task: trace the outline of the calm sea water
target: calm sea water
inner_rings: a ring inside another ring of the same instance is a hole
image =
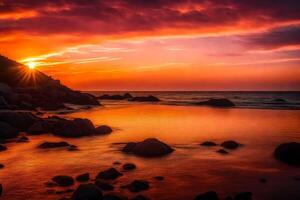
[[[185,92],[179,92],[175,91],[167,92],[162,92],[155,91],[151,92],[128,92],[135,96],[141,96],[152,95],[156,96],[162,100],[159,104],[180,105],[190,105],[194,103],[212,98],[225,98],[229,99],[235,103],[237,107],[242,108],[253,108],[276,109],[300,109],[300,92],[203,92],[199,91],[195,92],[191,91]],[[112,92],[98,91],[94,91],[89,93],[96,95],[111,94],[123,94],[126,92]]]
[[[96,125],[106,124],[113,128],[113,133],[105,136],[86,137],[74,139],[57,137],[49,134],[37,136],[29,136],[31,142],[25,143],[13,143],[7,144],[8,150],[0,153],[0,163],[4,164],[5,168],[0,170],[0,181],[4,188],[2,199],[7,200],[57,200],[63,197],[70,197],[71,193],[63,194],[54,194],[58,191],[62,191],[68,189],[59,187],[48,188],[43,184],[56,175],[69,175],[74,177],[82,173],[89,172],[93,178],[101,171],[113,166],[122,172],[121,166],[114,166],[113,162],[118,161],[122,163],[131,162],[137,164],[137,169],[129,172],[124,172],[123,176],[111,182],[115,187],[114,192],[130,198],[136,195],[120,187],[136,179],[143,179],[150,182],[150,189],[140,193],[149,197],[153,200],[192,200],[197,194],[213,190],[217,191],[222,199],[229,195],[233,195],[238,192],[249,191],[253,192],[254,200],[300,200],[300,181],[294,180],[300,177],[300,168],[286,165],[274,159],[273,154],[275,148],[280,143],[293,141],[300,142],[300,111],[291,109],[266,109],[259,107],[226,109],[186,105],[185,103],[179,104],[172,104],[168,102],[186,99],[183,101],[204,99],[218,96],[232,99],[236,104],[239,98],[256,100],[263,99],[267,101],[274,98],[283,98],[290,102],[297,102],[299,97],[297,93],[281,94],[259,94],[255,95],[232,93],[187,93],[181,94],[173,93],[152,93],[165,101],[157,104],[120,101],[102,101],[103,106],[67,114],[61,116],[67,118],[88,118]],[[147,159],[125,154],[120,151],[124,142],[140,141],[151,137],[155,137],[171,145],[175,150],[172,154],[161,158]],[[221,147],[206,148],[198,145],[204,141],[210,140],[220,143],[228,139],[233,139],[243,144],[241,148],[232,151],[227,155],[221,155],[215,152]],[[36,147],[44,141],[66,141],[79,147],[79,151],[71,152],[64,149],[41,150]],[[153,176],[165,176],[165,181],[156,181]],[[266,178],[268,183],[260,183],[259,178]],[[135,95],[146,95],[146,93],[131,93]],[[75,189],[79,183],[69,188]]]

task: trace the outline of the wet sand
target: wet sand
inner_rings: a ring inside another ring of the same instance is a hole
[[[150,181],[150,190],[141,193],[155,200],[171,200],[193,199],[198,193],[214,190],[223,198],[227,195],[245,191],[252,191],[255,200],[277,200],[288,199],[293,200],[300,199],[300,182],[292,179],[300,176],[299,168],[288,166],[277,161],[273,157],[273,150],[280,143],[292,141],[300,141],[300,111],[249,109],[217,109],[204,107],[139,104],[119,105],[114,104],[62,116],[87,118],[97,125],[107,124],[114,128],[114,132],[108,136],[87,137],[76,139],[60,138],[49,135],[30,136],[30,143],[12,143],[7,145],[9,150],[0,153],[0,163],[4,164],[5,168],[0,170],[0,180],[4,187],[3,200],[38,200],[43,199],[47,200],[58,199],[71,194],[57,195],[44,186],[44,182],[59,174],[75,176],[85,172],[90,172],[93,178],[100,171],[112,166],[116,160],[122,163],[131,162],[137,164],[137,169],[129,172],[124,172],[124,175],[115,181],[116,191],[129,197],[135,196],[126,189],[120,189],[119,186],[126,184],[137,178],[144,179]],[[118,150],[123,146],[115,143],[143,140],[150,137],[155,137],[171,145],[177,151],[165,157],[152,159],[139,158],[132,155],[126,155]],[[221,155],[215,152],[220,147],[203,147],[198,144],[209,139],[218,143],[229,139],[233,139],[243,144],[241,148],[232,151],[227,155]],[[79,147],[80,151],[70,152],[63,149],[51,150],[42,150],[35,148],[44,141],[62,141],[66,141]],[[165,181],[159,181],[152,178],[156,176],[165,176]],[[260,183],[259,178],[266,178],[268,183]],[[54,190],[65,190],[58,187]],[[115,167],[121,170],[121,165]]]

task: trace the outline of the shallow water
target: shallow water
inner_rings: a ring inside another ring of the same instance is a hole
[[[5,189],[2,199],[9,200],[50,200],[71,195],[69,194],[57,195],[44,186],[44,182],[59,174],[75,176],[85,172],[90,172],[93,178],[100,171],[112,166],[116,160],[122,163],[131,162],[137,164],[137,169],[130,172],[124,172],[124,175],[115,181],[116,190],[115,191],[129,197],[135,196],[125,189],[120,189],[119,186],[127,184],[134,179],[144,179],[150,181],[151,189],[142,193],[154,200],[175,200],[192,199],[197,194],[211,190],[217,191],[221,197],[243,191],[252,191],[256,200],[279,200],[286,199],[293,200],[300,199],[300,182],[293,179],[300,176],[300,168],[293,167],[280,163],[274,159],[272,154],[274,149],[279,143],[291,141],[300,141],[300,111],[286,110],[240,109],[217,109],[204,107],[139,104],[118,105],[114,104],[105,104],[105,106],[66,115],[63,117],[81,117],[90,119],[97,125],[106,124],[114,127],[114,132],[108,136],[87,137],[76,139],[59,138],[50,135],[30,136],[30,143],[12,143],[7,145],[10,150],[0,153],[0,162],[6,166],[0,172],[0,181]],[[139,141],[150,137],[155,137],[173,146],[176,150],[171,155],[161,158],[147,159],[124,154],[118,150],[122,147],[122,142]],[[219,143],[228,139],[233,139],[243,144],[241,148],[231,151],[229,155],[221,155],[216,153],[217,147],[202,147],[197,144],[207,140],[212,140]],[[35,147],[43,141],[58,141],[63,140],[79,146],[80,151],[74,152],[69,152],[64,149],[50,150],[40,150]],[[166,177],[164,181],[158,181],[152,178],[157,175]],[[263,183],[259,182],[259,178],[266,178],[269,182]],[[64,188],[51,188],[57,190],[64,190]],[[114,166],[120,170],[122,166]]]

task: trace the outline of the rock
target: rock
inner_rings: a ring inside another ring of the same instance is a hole
[[[162,176],[156,176],[153,178],[159,181],[163,181],[165,178]]]
[[[103,135],[111,133],[113,131],[109,126],[103,125],[98,127],[97,127],[95,131],[95,134],[98,135]]]
[[[123,165],[123,169],[126,170],[132,170],[136,168],[136,165],[132,163],[127,163]]]
[[[0,145],[0,152],[3,151],[7,150],[7,147],[1,144]]]
[[[64,175],[59,175],[54,177],[53,176],[52,181],[54,181],[56,183],[60,186],[70,186],[74,184],[74,179],[72,177]]]
[[[79,174],[76,178],[76,181],[80,182],[84,182],[89,181],[90,177],[89,173],[85,173],[80,175]]]
[[[116,165],[120,165],[121,163],[117,161],[112,164]]]
[[[144,190],[148,190],[150,186],[149,187],[149,182],[142,180],[134,180],[128,187],[131,192],[139,192]]]
[[[133,98],[133,96],[129,93],[125,93],[123,96],[127,99]]]
[[[138,195],[136,196],[131,200],[149,200],[151,199],[142,195]]]
[[[296,142],[291,142],[289,143],[285,143],[281,144],[275,149],[274,154],[275,158],[278,160],[287,164],[298,166],[300,166],[300,143]]]
[[[50,181],[49,181],[45,183],[45,186],[48,187],[54,187],[58,186],[58,184],[54,182]]]
[[[228,151],[227,151],[223,149],[220,149],[216,151],[217,153],[224,154],[228,154]]]
[[[55,111],[63,109],[67,109],[67,107],[62,103],[54,101],[52,102],[48,101],[44,103],[45,104],[40,105],[41,109],[45,111]]]
[[[121,196],[116,194],[106,194],[103,198],[103,200],[127,200],[127,198]]]
[[[98,179],[95,181],[95,185],[97,185],[101,190],[106,191],[110,191],[114,190],[114,186],[108,183]]]
[[[33,125],[28,128],[27,133],[32,135],[36,135],[48,133],[50,130],[50,128],[48,122],[44,121],[40,121],[33,124]]]
[[[19,133],[19,131],[15,128],[10,125],[10,124],[3,122],[0,121],[0,139],[10,139],[18,137]]]
[[[272,100],[274,101],[272,102],[279,103],[287,103],[287,101],[285,99],[277,98]]]
[[[201,146],[207,146],[208,147],[214,146],[218,145],[214,142],[210,141],[206,141],[202,143],[201,142]]]
[[[131,153],[136,145],[138,143],[133,142],[129,142],[131,143],[127,143],[123,148],[122,151],[127,153]]]
[[[74,189],[68,189],[66,190],[56,191],[55,194],[65,194],[69,193],[74,192]]]
[[[103,171],[99,172],[96,178],[97,179],[112,180],[117,178],[123,175],[123,174],[118,171],[114,168],[110,168],[110,169]]]
[[[134,97],[128,100],[130,101],[145,102],[158,102],[161,100],[158,98],[154,96],[150,95],[148,96]]]
[[[31,113],[29,112],[19,112],[7,111],[3,111],[1,112],[0,113],[0,121],[4,122],[16,128],[20,131],[25,131],[31,126],[38,121],[42,120]]]
[[[77,146],[75,145],[71,145],[68,147],[68,151],[78,151],[79,150]]]
[[[195,200],[219,200],[219,198],[216,192],[212,191],[207,192],[202,194],[197,195],[194,199]]]
[[[61,142],[45,142],[39,145],[38,148],[46,149],[51,148],[57,148],[64,147],[68,147],[71,145],[68,143],[63,141]]]
[[[17,141],[18,143],[27,142],[29,141],[29,138],[25,136],[21,136]]]
[[[235,141],[231,140],[227,140],[229,141],[225,141],[220,145],[223,147],[227,149],[232,149],[230,150],[236,149],[241,145]]]
[[[252,200],[252,193],[250,192],[244,192],[240,193],[239,192],[236,196],[235,194],[234,200]]]
[[[0,163],[0,169],[4,168],[5,166],[4,165]]]
[[[74,200],[101,200],[103,199],[103,195],[101,190],[96,185],[92,184],[83,184],[79,186],[72,195],[71,199]]]
[[[223,98],[218,99],[212,98],[214,99],[209,99],[209,100],[196,103],[196,105],[203,105],[215,107],[233,107],[236,105],[233,102],[227,99]]]
[[[124,147],[122,151],[129,153],[132,153],[138,156],[145,157],[158,157],[166,155],[173,152],[174,151],[171,147],[164,143],[154,138],[150,138],[141,142],[135,143],[129,143]]]
[[[3,191],[3,187],[1,183],[0,185],[0,196],[1,198]]]

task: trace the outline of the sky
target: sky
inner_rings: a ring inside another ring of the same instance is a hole
[[[252,90],[300,90],[300,0],[294,0],[112,0],[42,0],[0,0],[0,54],[37,69],[73,88],[81,90],[115,90],[119,91],[134,90]]]

